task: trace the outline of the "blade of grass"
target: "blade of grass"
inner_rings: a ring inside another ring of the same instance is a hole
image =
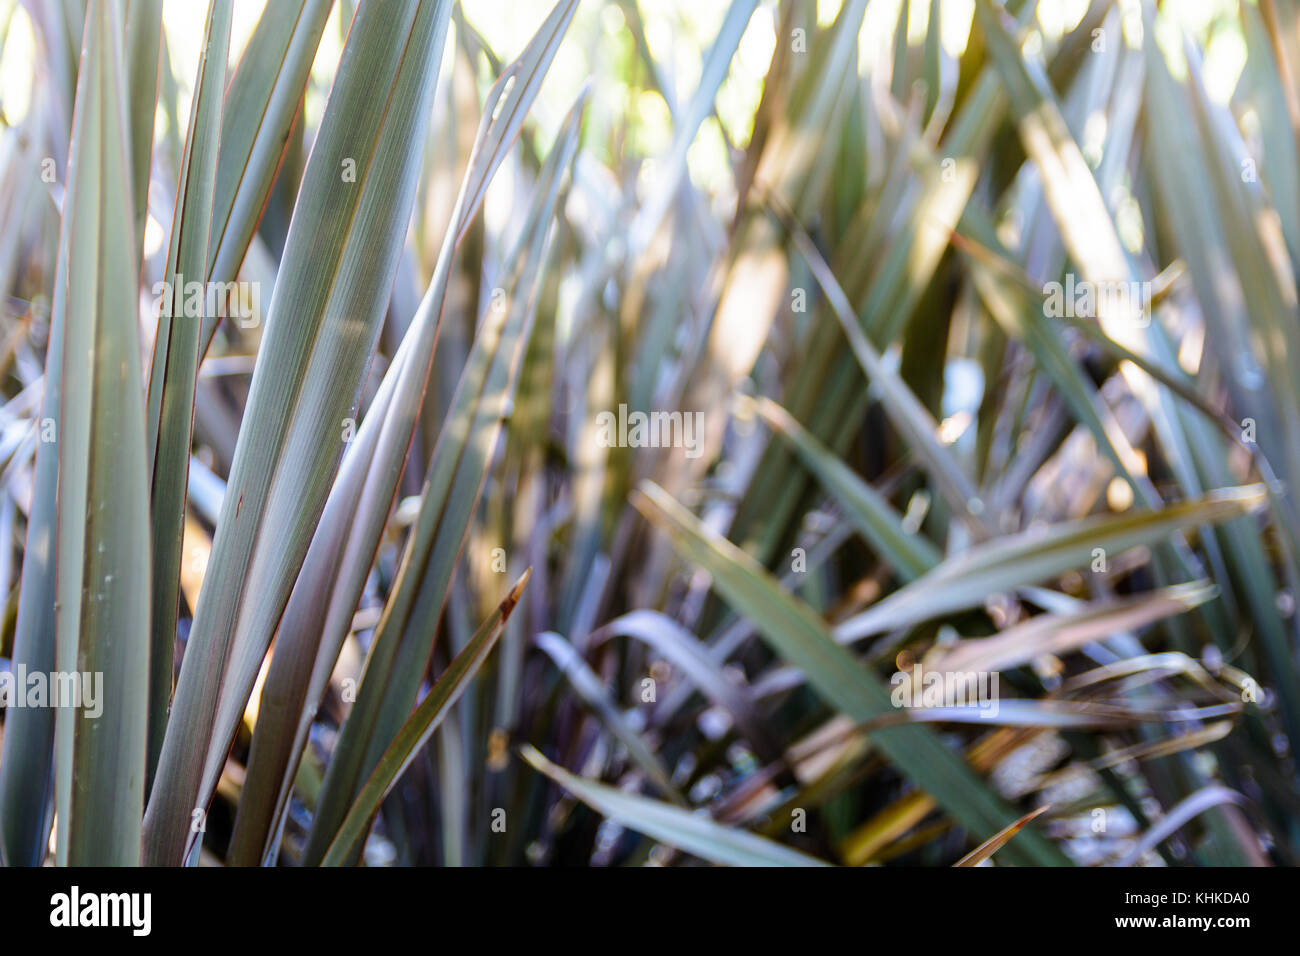
[[[495,646],[527,583],[531,569],[522,575],[493,614],[489,617],[455,658],[395,737],[360,790],[321,863],[326,866],[342,865],[357,852],[383,800],[464,692]]]
[[[1035,528],[987,542],[949,559],[929,573],[836,627],[836,640],[849,643],[866,636],[936,618],[953,611],[980,605],[990,595],[1047,580],[1070,570],[1090,564],[1100,554],[1111,558],[1133,547],[1156,544],[1183,528],[1226,521],[1257,511],[1265,505],[1268,496],[1262,485],[1214,490],[1200,498],[1169,505],[1160,511],[1091,517],[1058,524],[1047,529]]]
[[[798,424],[790,414],[769,399],[758,399],[757,410],[764,420],[794,446],[800,457],[840,505],[849,521],[905,581],[912,581],[941,562],[943,556],[929,540],[904,528],[902,519],[885,498],[864,481],[828,449]]]
[[[1092,603],[1072,613],[1039,615],[987,638],[960,640],[950,647],[932,664],[927,660],[927,668],[954,672],[1003,671],[1029,662],[1043,655],[1062,655],[1094,641],[1102,641],[1119,631],[1135,631],[1168,615],[1183,613],[1214,597],[1217,589],[1203,581],[1160,589],[1151,593]]]
[[[532,747],[526,746],[519,752],[530,765],[598,812],[619,824],[713,863],[730,866],[827,866],[825,862],[751,833],[723,826],[701,815],[650,799],[629,794],[576,777],[548,760]]]
[[[266,5],[226,90],[208,250],[207,277],[212,282],[230,282],[236,277],[268,201],[278,169],[292,141],[290,133],[296,123],[312,65],[334,0],[277,0]],[[200,354],[206,354],[218,325],[218,315],[204,315]]]
[[[1050,804],[1046,804],[1027,814],[1005,829],[976,848],[956,863],[953,867],[974,867],[989,859],[1025,826],[1050,808]]]
[[[160,753],[172,694],[173,655],[178,615],[181,555],[203,312],[214,304],[205,293],[203,311],[192,315],[184,288],[198,276],[205,275],[233,5],[231,0],[213,0],[209,8],[185,144],[155,340],[146,399],[146,436],[151,472],[152,605],[150,658],[149,785]]]
[[[568,641],[553,632],[544,632],[536,638],[537,645],[547,653],[586,705],[593,710],[618,741],[626,748],[628,755],[660,792],[672,802],[680,806],[688,805],[672,783],[669,773],[653,750],[617,708],[604,683],[587,664]]]
[[[665,615],[644,608],[624,614],[591,634],[589,642],[593,647],[614,636],[632,637],[646,643],[682,672],[711,701],[729,713],[740,731],[753,745],[756,752],[765,763],[781,760],[782,749],[764,728],[747,686],[739,685],[724,674],[719,664],[707,654],[704,645],[692,634]]]
[[[161,55],[162,27],[162,0],[128,0],[126,18],[126,52],[129,75],[128,105],[131,135],[131,153],[135,232],[137,241],[142,241],[145,233],[158,86],[158,73]]]
[[[98,714],[78,702],[58,701],[55,731],[58,863],[66,865],[133,865],[140,856],[140,820],[144,794],[148,656],[149,560],[145,440],[135,294],[135,245],[129,234],[134,220],[120,4],[93,0],[88,7],[69,158],[70,176],[65,199],[59,273],[56,279],[66,338],[51,360],[62,362],[59,432],[56,615],[58,672],[80,675],[83,696],[90,680],[99,688]]]

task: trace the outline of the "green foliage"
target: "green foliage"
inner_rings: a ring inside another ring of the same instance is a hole
[[[0,749],[0,860],[7,864],[313,865],[466,864],[975,865],[1292,864],[1299,852],[1300,636],[1300,422],[1299,48],[1291,5],[1243,0],[1192,26],[1176,4],[1090,2],[1076,23],[1050,0],[954,2],[737,0],[712,12],[632,0],[547,2],[515,40],[478,5],[435,0],[345,4],[211,0],[200,37],[182,37],[155,0],[22,5],[0,1],[0,591],[7,602],[0,642],[10,673]],[[14,706],[18,675],[76,673],[99,679],[96,705]],[[1239,37],[1245,63],[1228,63],[1208,35]],[[31,72],[29,103],[16,106],[8,77]]]

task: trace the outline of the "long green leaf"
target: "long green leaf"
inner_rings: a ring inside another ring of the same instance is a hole
[[[152,600],[150,663],[149,767],[151,776],[161,750],[172,690],[173,656],[178,614],[180,565],[203,313],[191,314],[186,287],[206,273],[213,195],[233,5],[231,0],[213,0],[210,6],[183,155],[177,204],[172,227],[146,400],[147,440],[151,466]]]
[[[162,25],[162,0],[128,0],[125,20],[127,66],[129,74],[129,89],[128,106],[131,135],[131,153],[135,232],[137,241],[143,240],[146,223],[158,84],[158,72],[161,55]]]
[[[901,517],[884,498],[796,422],[790,414],[770,400],[762,399],[757,402],[758,411],[768,423],[793,445],[806,465],[818,478],[844,510],[845,516],[905,581],[913,580],[939,563],[943,556],[927,539],[904,528]]]
[[[207,278],[214,282],[231,282],[238,272],[271,193],[277,171],[292,140],[290,134],[297,120],[313,62],[334,0],[275,0],[266,6],[230,80],[222,113],[221,144],[212,214],[211,239],[208,248]],[[201,351],[205,355],[218,325],[218,315],[204,315]]]
[[[60,700],[56,720],[57,861],[72,865],[133,865],[139,858],[140,819],[144,793],[148,654],[149,562],[145,440],[135,294],[135,246],[130,236],[134,219],[125,100],[122,6],[109,0],[92,0],[88,10],[75,113],[56,288],[61,290],[55,322],[63,325],[65,338],[50,360],[62,363],[58,452],[56,666],[61,675],[79,674],[83,695],[97,687],[95,709]]]
[[[1131,548],[1159,543],[1184,528],[1227,521],[1257,511],[1267,503],[1267,493],[1261,485],[1216,490],[1198,499],[1172,504],[1159,511],[1097,516],[1062,523],[1046,529],[1034,528],[979,545],[949,559],[924,576],[836,627],[836,639],[847,643],[872,634],[903,627],[966,608],[978,606],[991,595],[1051,579],[1070,570],[1090,565],[1097,559],[1111,560]]]

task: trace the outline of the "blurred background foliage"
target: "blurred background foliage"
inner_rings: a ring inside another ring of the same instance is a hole
[[[1,581],[7,666],[95,661],[124,643],[149,663],[149,690],[109,690],[121,746],[106,754],[82,725],[7,712],[0,769],[0,850],[6,863],[609,865],[773,864],[1292,865],[1300,848],[1297,483],[1300,479],[1300,17],[1292,0],[753,0],[525,2],[258,0],[0,0]],[[81,383],[64,337],[111,355],[110,298],[137,292],[151,527],[87,526],[84,554],[61,551],[88,453],[88,501],[141,504],[111,420],[134,413]],[[159,312],[154,283],[193,270],[262,289],[253,320],[185,324]],[[891,677],[921,667],[1000,675],[998,715],[891,705]],[[604,447],[595,420],[618,407],[703,414],[702,449]],[[127,568],[154,606],[133,628],[67,611],[63,587],[118,608],[92,575]],[[1050,283],[1143,284],[1146,314],[1108,305],[1061,317],[1044,305]],[[138,222],[76,241],[129,196]],[[140,270],[90,268],[122,235]],[[40,460],[52,393],[63,403],[57,450]],[[111,179],[118,133],[135,179]],[[359,194],[335,170],[340,156],[360,163]],[[99,834],[109,806],[132,824]]]

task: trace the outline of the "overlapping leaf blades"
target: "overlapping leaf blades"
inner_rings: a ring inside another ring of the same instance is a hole
[[[449,16],[450,2],[403,4],[397,11],[366,4],[358,9],[304,179],[270,308],[270,320],[251,388],[208,570],[177,687],[173,709],[145,822],[146,860],[179,863],[190,841],[192,812],[205,810],[236,728],[238,710],[218,709],[219,699],[246,700],[309,543],[309,532],[325,503],[373,349],[402,238],[390,223],[404,221],[412,205],[419,155],[414,145],[423,139]]]

